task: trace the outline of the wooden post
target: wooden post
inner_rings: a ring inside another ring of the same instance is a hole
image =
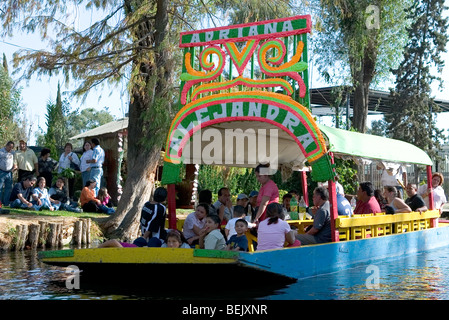
[[[79,246],[81,245],[82,237],[82,222],[81,220],[77,220],[75,223],[75,225],[72,238],[72,243]]]
[[[38,247],[40,230],[40,225],[38,224],[31,224],[29,227],[29,234],[28,236],[29,242],[31,249],[35,249]]]
[[[28,231],[28,226],[26,225],[17,225],[16,228],[16,237],[15,250],[18,251],[23,250],[25,246],[25,243],[27,239]]]
[[[39,221],[40,228],[38,242],[38,247],[43,248],[44,248],[46,244],[47,234],[47,229],[48,223],[44,221]]]
[[[49,231],[47,239],[47,247],[53,248],[56,247],[57,242],[58,230],[58,224],[56,223],[49,223]]]
[[[168,208],[169,228],[172,229],[177,229],[176,216],[176,201],[175,188],[175,184],[169,184],[167,185],[168,197],[167,195]]]
[[[338,242],[339,240],[339,232],[337,228],[336,227],[336,220],[338,217],[338,206],[336,196],[336,186],[334,181],[329,179],[328,184],[329,197],[330,207],[331,229],[331,232],[332,242]],[[334,164],[334,157],[332,152],[329,153],[329,154],[331,158],[331,164]]]
[[[91,220],[92,219],[88,218],[86,220],[86,227],[85,231],[86,237],[86,245],[89,245],[91,242],[91,236],[90,232],[91,224]]]
[[[87,242],[87,234],[86,236],[87,224],[86,219],[82,219],[82,229],[81,233],[82,237],[81,242],[82,244],[86,244]]]

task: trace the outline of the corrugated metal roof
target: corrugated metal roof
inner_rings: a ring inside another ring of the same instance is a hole
[[[124,118],[119,120],[113,121],[93,129],[69,138],[70,140],[81,139],[89,137],[99,136],[111,133],[113,133],[121,131],[128,128],[128,118]]]

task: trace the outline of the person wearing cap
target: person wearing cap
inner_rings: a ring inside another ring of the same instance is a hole
[[[27,147],[26,141],[20,139],[19,144],[19,150],[15,154],[14,162],[18,170],[18,182],[22,181],[26,176],[33,175],[33,172],[37,177],[39,174],[38,159],[34,151]]]
[[[16,169],[14,162],[14,152],[13,150],[14,146],[14,142],[10,141],[5,145],[5,147],[0,149],[0,200],[2,204],[8,206],[9,204],[9,200],[12,189],[13,183],[13,173]]]
[[[251,216],[251,221],[254,221],[257,211],[256,208],[257,201],[258,191],[252,190],[249,195],[249,199],[247,207],[244,209],[246,209],[246,213]]]
[[[243,193],[242,193],[238,195],[236,205],[239,205],[243,207],[246,207],[249,201],[249,199],[247,195]]]
[[[210,211],[210,215],[218,215],[224,225],[225,224],[233,217],[233,210],[231,198],[229,189],[226,187],[222,187],[218,192],[218,200],[211,206]]]

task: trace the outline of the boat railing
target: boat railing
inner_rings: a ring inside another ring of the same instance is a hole
[[[339,216],[336,220],[336,227],[339,232],[339,240],[341,241],[363,239],[373,237],[378,237],[391,234],[396,234],[427,229],[436,226],[435,220],[440,216],[439,210],[430,210],[423,212],[399,213],[391,215],[388,215],[384,213],[357,215],[351,217],[345,216]]]

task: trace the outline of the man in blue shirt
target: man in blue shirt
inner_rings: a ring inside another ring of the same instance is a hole
[[[339,193],[337,193],[336,199],[337,197],[337,201],[338,209],[337,207],[338,215],[343,215],[352,216],[353,212],[350,202],[347,200],[345,196]]]
[[[93,145],[93,150],[92,159],[90,160],[86,160],[86,163],[91,163],[90,178],[96,181],[95,194],[96,197],[97,195],[101,185],[101,180],[103,175],[103,171],[102,166],[104,162],[105,158],[105,153],[103,149],[101,148],[99,139],[94,137],[91,141],[92,147]]]

